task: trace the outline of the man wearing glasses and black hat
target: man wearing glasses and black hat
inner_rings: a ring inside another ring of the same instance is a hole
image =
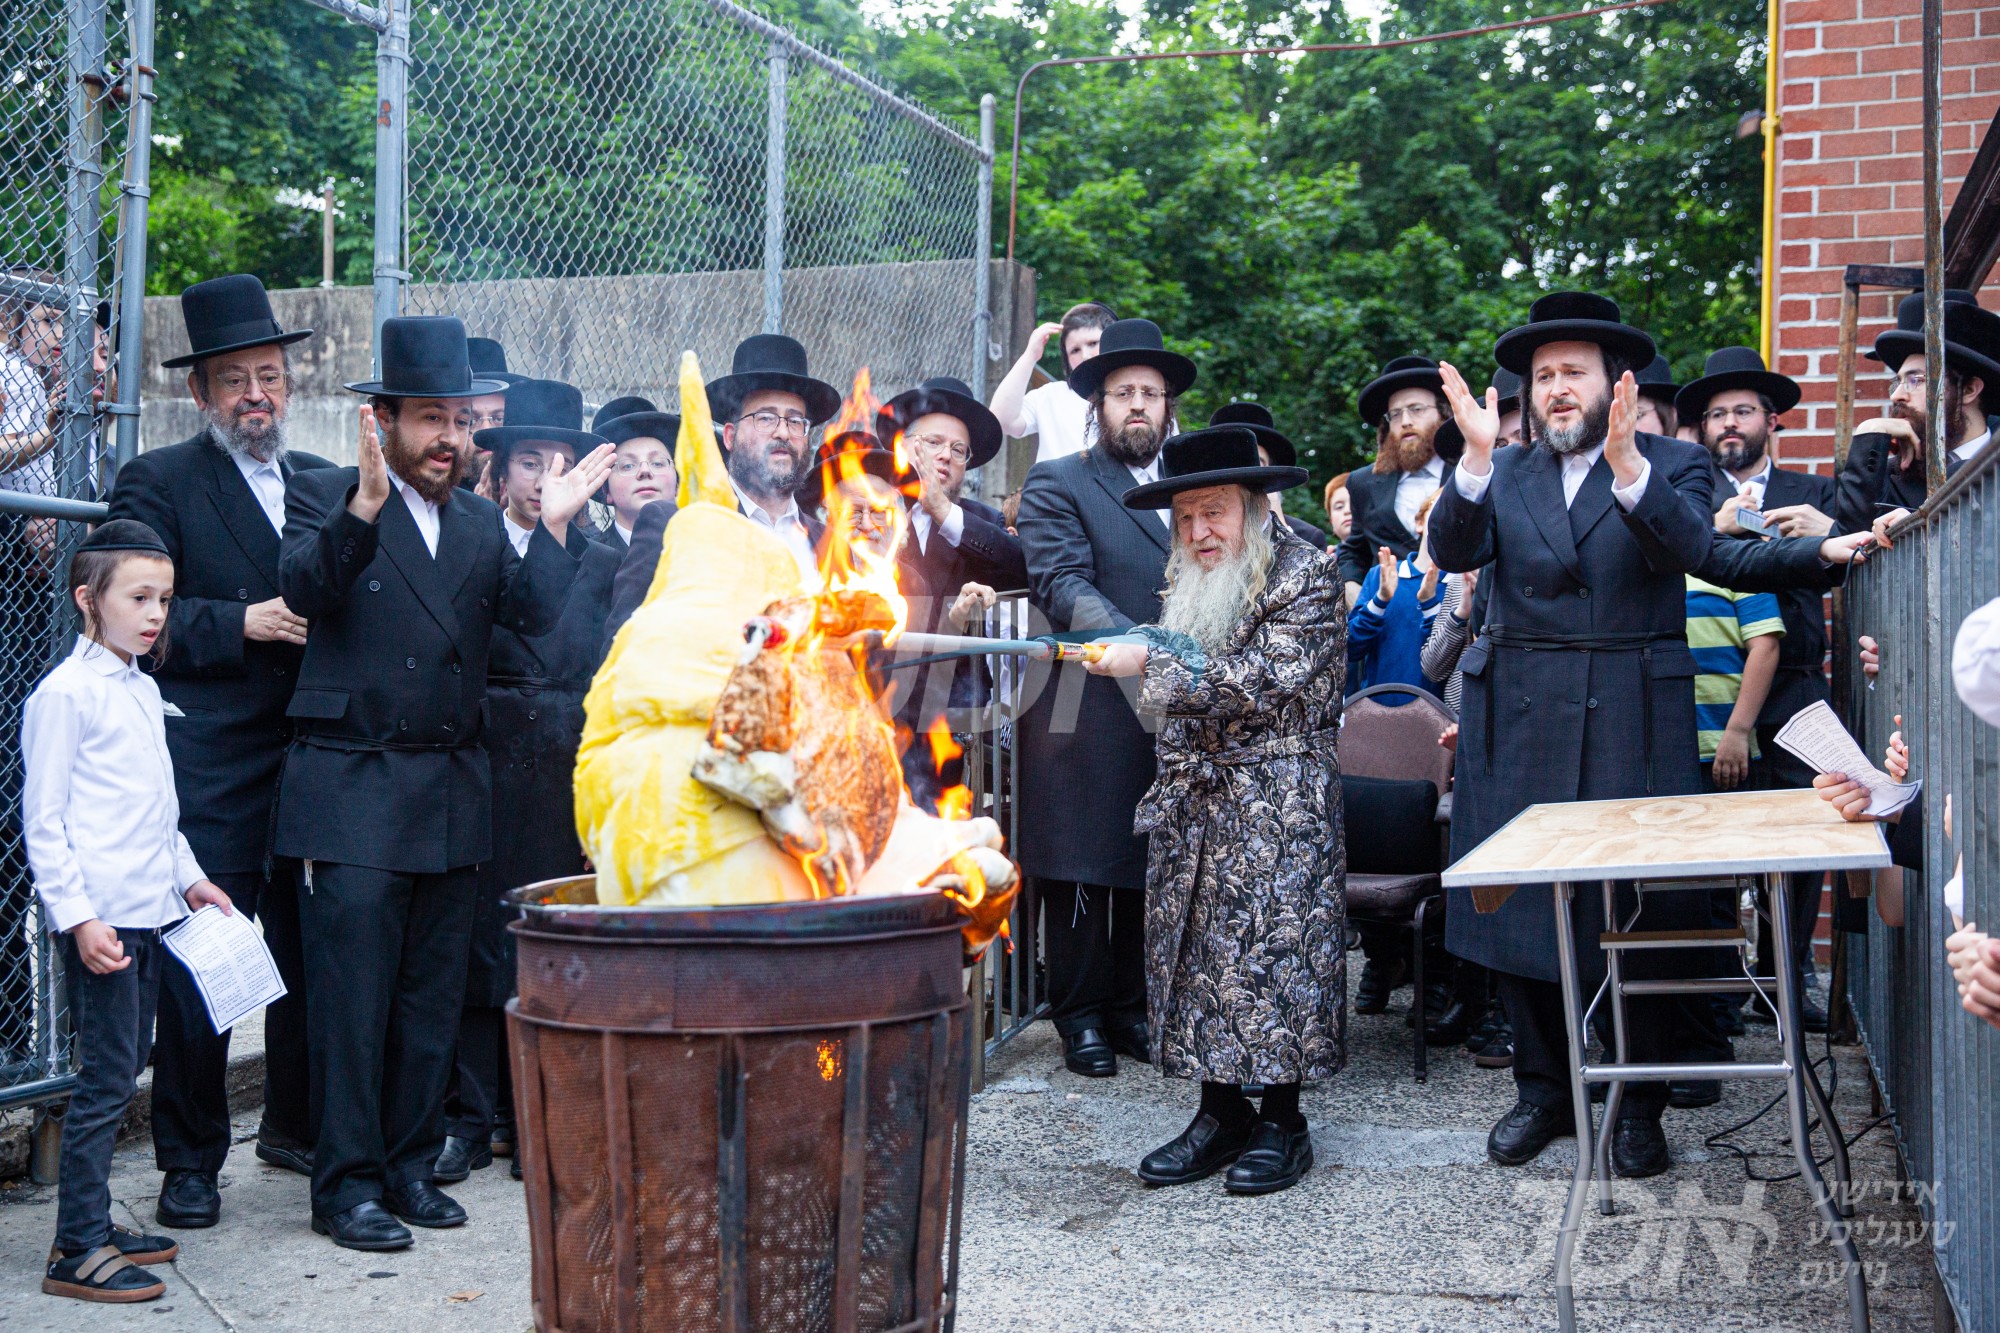
[[[744,340],[735,350],[731,373],[705,385],[714,419],[721,424],[723,449],[741,513],[773,531],[794,554],[811,587],[818,584],[816,547],[824,526],[801,511],[794,492],[813,460],[810,431],[838,414],[841,400],[838,389],[808,374],[807,352],[797,340],[778,334],[758,334]],[[649,503],[640,513],[614,585],[612,608],[605,630],[608,642],[643,601],[659,561],[664,530],[676,510],[672,499]]]
[[[1090,1078],[1116,1075],[1118,1054],[1148,1060],[1144,950],[1145,837],[1133,833],[1133,814],[1156,774],[1152,725],[1137,716],[1137,692],[1071,665],[1052,672],[1046,665],[1028,668],[1024,697],[1031,701],[1016,731],[1022,752],[1018,857],[1024,873],[1039,877],[1046,916],[1047,975],[1053,1022],[1063,1039],[1067,1068]],[[1169,528],[1161,512],[1127,509],[1125,492],[1160,477],[1160,453],[1178,398],[1197,378],[1193,362],[1166,350],[1157,324],[1132,318],[1107,327],[1096,355],[1073,368],[1069,384],[1090,402],[1099,427],[1095,443],[1083,452],[1035,465],[1024,482],[1017,522],[1036,609],[1059,632],[1114,632],[1157,620],[1169,546]]]
[[[581,562],[564,547],[570,524],[609,471],[611,450],[604,445],[570,468],[551,467],[540,486],[540,520],[519,556],[491,502],[456,488],[472,453],[465,400],[502,389],[470,371],[463,325],[451,317],[387,319],[379,335],[381,379],[347,386],[371,400],[361,413],[358,467],[300,472],[290,482],[279,580],[287,603],[310,622],[301,674],[288,712],[297,731],[285,761],[275,821],[275,850],[304,860],[302,912],[315,1100],[322,1109],[312,1189],[313,1229],[347,1248],[385,1251],[412,1243],[403,1222],[432,1228],[461,1225],[466,1213],[433,1184],[480,881],[478,867],[492,855],[491,772],[483,735],[492,629],[499,624],[533,636],[556,624]]]
[[[181,829],[204,866],[241,912],[259,919],[289,993],[266,1012],[264,1109],[255,1151],[261,1160],[309,1174],[314,1133],[309,1101],[306,1001],[298,917],[298,861],[270,854],[270,821],[290,724],[285,715],[302,660],[307,626],[281,595],[279,566],[285,487],[294,474],[332,467],[329,461],[287,448],[286,418],[293,381],[288,348],[313,335],[278,325],[261,282],[251,275],[232,275],[191,285],[180,297],[190,350],[163,363],[181,369],[206,426],[187,442],[144,452],[119,470],[108,517],[143,522],[163,540],[177,569],[168,630],[173,650],[154,670],[168,704],[167,739],[181,801]],[[226,1076],[230,1035],[216,1033],[186,967],[170,960],[163,978],[154,1061],[153,1127],[156,1159],[165,1176],[157,1207],[160,1223],[175,1227],[213,1226],[221,1212],[217,1178],[232,1143]]]
[[[1434,448],[1438,430],[1451,416],[1444,397],[1437,361],[1408,354],[1390,359],[1379,376],[1363,389],[1357,401],[1360,417],[1377,431],[1378,453],[1371,469],[1353,471],[1348,483],[1352,516],[1350,535],[1339,549],[1338,560],[1349,606],[1354,605],[1368,570],[1376,566],[1380,549],[1386,547],[1398,561],[1417,550],[1416,516],[1424,500],[1439,488],[1446,467]]]

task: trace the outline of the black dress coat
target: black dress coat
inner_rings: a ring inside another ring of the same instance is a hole
[[[492,772],[492,855],[482,865],[465,999],[467,1006],[503,1006],[515,990],[515,947],[506,923],[516,914],[502,906],[502,897],[512,889],[546,879],[584,874],[584,855],[576,831],[572,778],[584,720],[583,702],[598,667],[618,554],[599,538],[572,526],[566,545],[579,562],[575,579],[556,625],[541,635],[529,636],[499,625],[493,628],[487,678],[487,718],[484,742]]]
[[[1402,523],[1395,509],[1395,496],[1402,472],[1378,473],[1371,468],[1358,468],[1349,475],[1347,486],[1352,521],[1349,536],[1339,545],[1337,558],[1342,582],[1362,583],[1369,569],[1376,567],[1378,549],[1387,546],[1399,560],[1413,553],[1419,544],[1417,534]]]
[[[1830,699],[1823,665],[1826,652],[1824,583],[1816,579],[1804,585],[1784,589],[1778,593],[1786,632],[1781,641],[1777,674],[1758,720],[1759,725],[1779,725],[1811,703]],[[1835,504],[1835,479],[1772,466],[1766,485],[1763,510],[1807,503],[1832,518]],[[1714,497],[1717,508],[1738,490],[1735,479],[1717,468]],[[1718,548],[1732,541],[1759,541],[1753,533],[1742,537],[1718,539]]]
[[[483,746],[492,630],[498,624],[533,636],[556,624],[581,562],[539,525],[521,559],[503,533],[495,504],[458,489],[441,510],[438,549],[433,558],[402,495],[393,490],[373,524],[346,511],[359,479],[355,468],[298,472],[288,485],[280,585],[288,605],[311,622],[300,678],[288,711],[297,733],[285,758],[276,821],[277,853],[408,874],[435,874],[485,861],[493,854],[490,762]]]
[[[245,640],[243,630],[247,606],[279,597],[280,538],[231,456],[204,431],[187,441],[140,454],[121,469],[109,502],[109,518],[143,521],[163,539],[176,567],[175,594],[168,617],[169,654],[153,673],[163,698],[181,711],[167,720],[167,739],[181,801],[181,828],[202,867],[212,874],[260,872],[269,851],[272,809],[291,727],[285,715],[305,649],[288,643]],[[283,477],[334,465],[314,455],[290,452],[279,465]]]
[[[1289,514],[1285,514],[1281,516],[1286,526],[1296,535],[1320,551],[1325,551],[1331,542],[1328,534],[1307,521]]]
[[[1156,777],[1155,720],[1137,712],[1138,679],[1089,676],[1082,664],[1030,663],[1024,674],[1025,711],[1016,728],[1020,772],[1018,861],[1027,875],[1137,890],[1145,887],[1148,839],[1133,832],[1134,811]],[[1135,484],[1132,473],[1098,445],[1080,453],[1036,464],[1025,479],[1017,519],[1035,609],[1058,632],[1114,633],[1158,620],[1170,536],[1159,511],[1127,509],[1120,499]]]
[[[1020,540],[1008,531],[1001,512],[977,500],[960,499],[964,525],[956,547],[933,531],[927,545],[920,549],[913,529],[905,538],[902,554],[905,564],[919,573],[926,595],[920,607],[908,586],[902,589],[912,601],[912,629],[931,632],[957,633],[945,618],[958,593],[967,582],[978,582],[1003,593],[1028,588],[1028,576]],[[961,659],[905,669],[898,673],[906,698],[922,701],[925,721],[948,708],[967,708],[978,702],[977,691],[985,673],[980,659]],[[966,632],[980,633],[976,625]]]
[[[624,551],[612,587],[610,611],[604,626],[603,652],[607,652],[618,631],[643,602],[657,570],[666,526],[678,509],[674,500],[661,499],[644,506],[634,524],[631,542]],[[824,525],[811,516],[801,514],[810,541],[817,547],[824,534]]]
[[[1908,472],[1897,467],[1888,433],[1868,432],[1853,435],[1844,467],[1837,480],[1835,520],[1837,533],[1851,533],[1870,530],[1876,518],[1896,508],[1915,509],[1925,500],[1927,484],[1923,468]],[[1949,454],[1946,459],[1946,476],[1952,475],[1964,462]]]

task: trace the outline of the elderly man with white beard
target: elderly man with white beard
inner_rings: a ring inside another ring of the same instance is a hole
[[[181,832],[238,910],[259,918],[289,993],[266,1013],[264,1110],[255,1152],[267,1162],[309,1174],[315,1128],[310,1124],[297,861],[268,854],[271,811],[291,726],[287,717],[308,628],[279,595],[278,568],[286,483],[296,472],[332,466],[326,459],[287,449],[286,416],[293,383],[288,346],[312,334],[279,327],[258,278],[237,274],[193,285],[181,297],[191,351],[164,364],[188,368],[187,383],[206,425],[186,442],[142,453],[119,470],[108,516],[144,522],[163,539],[177,569],[168,632],[173,652],[152,668],[169,711],[166,734],[181,805]],[[163,975],[154,1060],[153,1126],[157,1166],[166,1173],[157,1208],[160,1223],[175,1227],[213,1225],[219,1218],[218,1174],[232,1142],[226,1075],[230,1038],[215,1033],[190,976],[176,960]]]
[[[1093,673],[1143,678],[1138,706],[1158,719],[1158,778],[1137,809],[1136,830],[1150,836],[1146,883],[1146,957],[1153,1061],[1164,1076],[1201,1082],[1200,1106],[1186,1130],[1140,1163],[1139,1178],[1158,1187],[1198,1181],[1226,1167],[1225,1190],[1236,1195],[1266,1194],[1290,1188],[1311,1167],[1311,1143],[1300,1107],[1300,1085],[1331,1077],[1345,1064],[1345,857],[1335,751],[1346,660],[1346,617],[1335,558],[1271,522],[1268,494],[1304,481],[1302,469],[1261,464],[1255,435],[1242,426],[1220,426],[1173,437],[1164,446],[1162,478],[1125,493],[1128,508],[1172,510],[1172,541],[1160,619],[1109,644]],[[1251,1103],[1244,1084],[1263,1085],[1261,1106]]]

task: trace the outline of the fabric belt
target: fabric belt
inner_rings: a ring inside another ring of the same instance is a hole
[[[1656,646],[1686,646],[1686,635],[1643,631],[1615,633],[1566,633],[1494,624],[1486,627],[1484,633],[1492,647],[1577,652],[1639,652],[1641,660],[1642,684],[1642,718],[1647,796],[1654,795],[1652,654]],[[1489,680],[1486,692],[1485,772],[1492,774],[1495,684]]]
[[[352,753],[383,752],[449,753],[480,747],[478,738],[462,742],[401,742],[366,738],[322,735],[311,733],[302,733],[294,737],[295,743],[313,748]]]
[[[1220,768],[1245,765],[1312,752],[1323,747],[1332,751],[1337,745],[1339,730],[1335,728],[1305,733],[1295,733],[1212,752],[1170,751],[1162,749],[1158,760],[1162,769],[1173,769],[1184,778],[1200,780],[1204,785],[1212,785],[1220,776]]]
[[[487,685],[493,687],[587,693],[591,684],[589,680],[581,681],[531,676],[488,674]]]

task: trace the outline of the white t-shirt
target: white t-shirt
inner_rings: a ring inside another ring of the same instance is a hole
[[[1095,423],[1091,420],[1088,402],[1070,389],[1066,381],[1054,380],[1025,393],[1021,412],[1027,427],[1024,434],[1038,437],[1037,463],[1044,462],[1084,451],[1091,447],[1096,437]]]
[[[49,401],[47,391],[39,371],[16,353],[0,351],[0,393],[5,395],[4,409],[0,409],[0,435],[34,435],[46,430]],[[57,489],[52,449],[20,468],[0,474],[0,489],[54,495]]]

